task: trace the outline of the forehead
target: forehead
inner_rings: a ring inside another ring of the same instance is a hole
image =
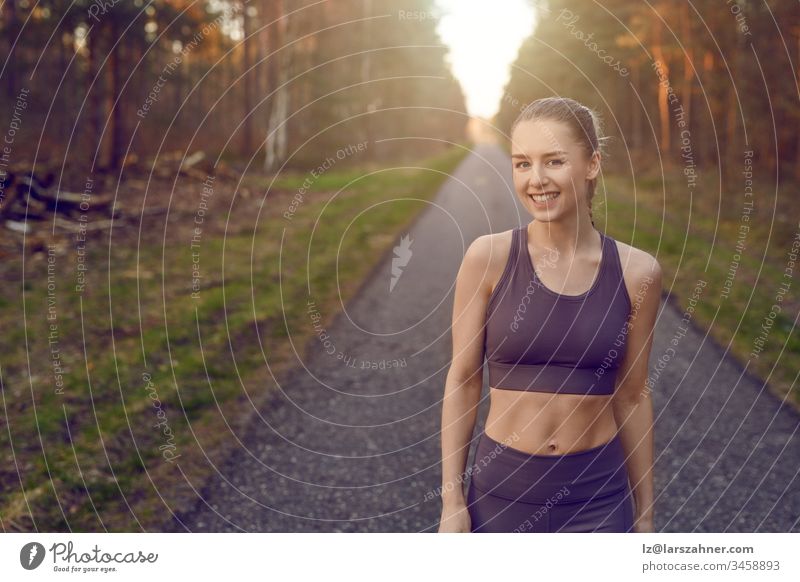
[[[512,155],[526,155],[532,157],[540,156],[555,152],[568,153],[578,147],[567,123],[550,120],[530,120],[521,122],[515,127],[511,137],[511,145]]]

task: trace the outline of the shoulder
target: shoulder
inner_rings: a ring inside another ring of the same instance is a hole
[[[498,233],[482,235],[476,238],[469,246],[465,254],[464,260],[490,267],[499,263],[505,263],[505,259],[507,259],[511,248],[512,234],[512,229]]]
[[[462,264],[462,270],[467,270],[474,275],[480,272],[482,281],[487,285],[490,292],[494,288],[504,269],[509,257],[513,233],[513,228],[499,233],[482,235],[478,237],[470,244],[465,253]]]
[[[615,240],[619,254],[624,280],[630,296],[640,295],[649,289],[655,289],[656,293],[647,293],[647,296],[655,296],[654,300],[657,304],[660,300],[663,270],[657,259],[647,252],[622,242]]]

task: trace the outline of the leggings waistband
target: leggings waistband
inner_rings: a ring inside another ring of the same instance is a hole
[[[615,494],[628,488],[628,477],[625,465],[625,455],[618,434],[607,443],[592,448],[562,455],[538,455],[530,454],[494,440],[484,432],[480,437],[471,469],[472,484],[482,492],[512,500],[539,504],[552,503],[569,503],[588,500]]]

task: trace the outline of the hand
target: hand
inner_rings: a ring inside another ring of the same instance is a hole
[[[635,519],[634,526],[634,533],[655,533],[653,519],[652,515],[643,515]]]
[[[471,533],[471,521],[466,504],[462,503],[447,505],[443,506],[438,533]]]

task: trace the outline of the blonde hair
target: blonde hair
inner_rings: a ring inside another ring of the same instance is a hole
[[[509,135],[513,135],[514,130],[520,122],[544,119],[566,123],[580,145],[590,158],[595,151],[603,155],[605,143],[609,138],[602,135],[600,116],[593,110],[572,99],[565,97],[549,97],[536,100],[526,106],[513,123]],[[587,201],[590,219],[594,227],[592,207],[592,200],[596,189],[597,177],[589,180],[587,195]]]

